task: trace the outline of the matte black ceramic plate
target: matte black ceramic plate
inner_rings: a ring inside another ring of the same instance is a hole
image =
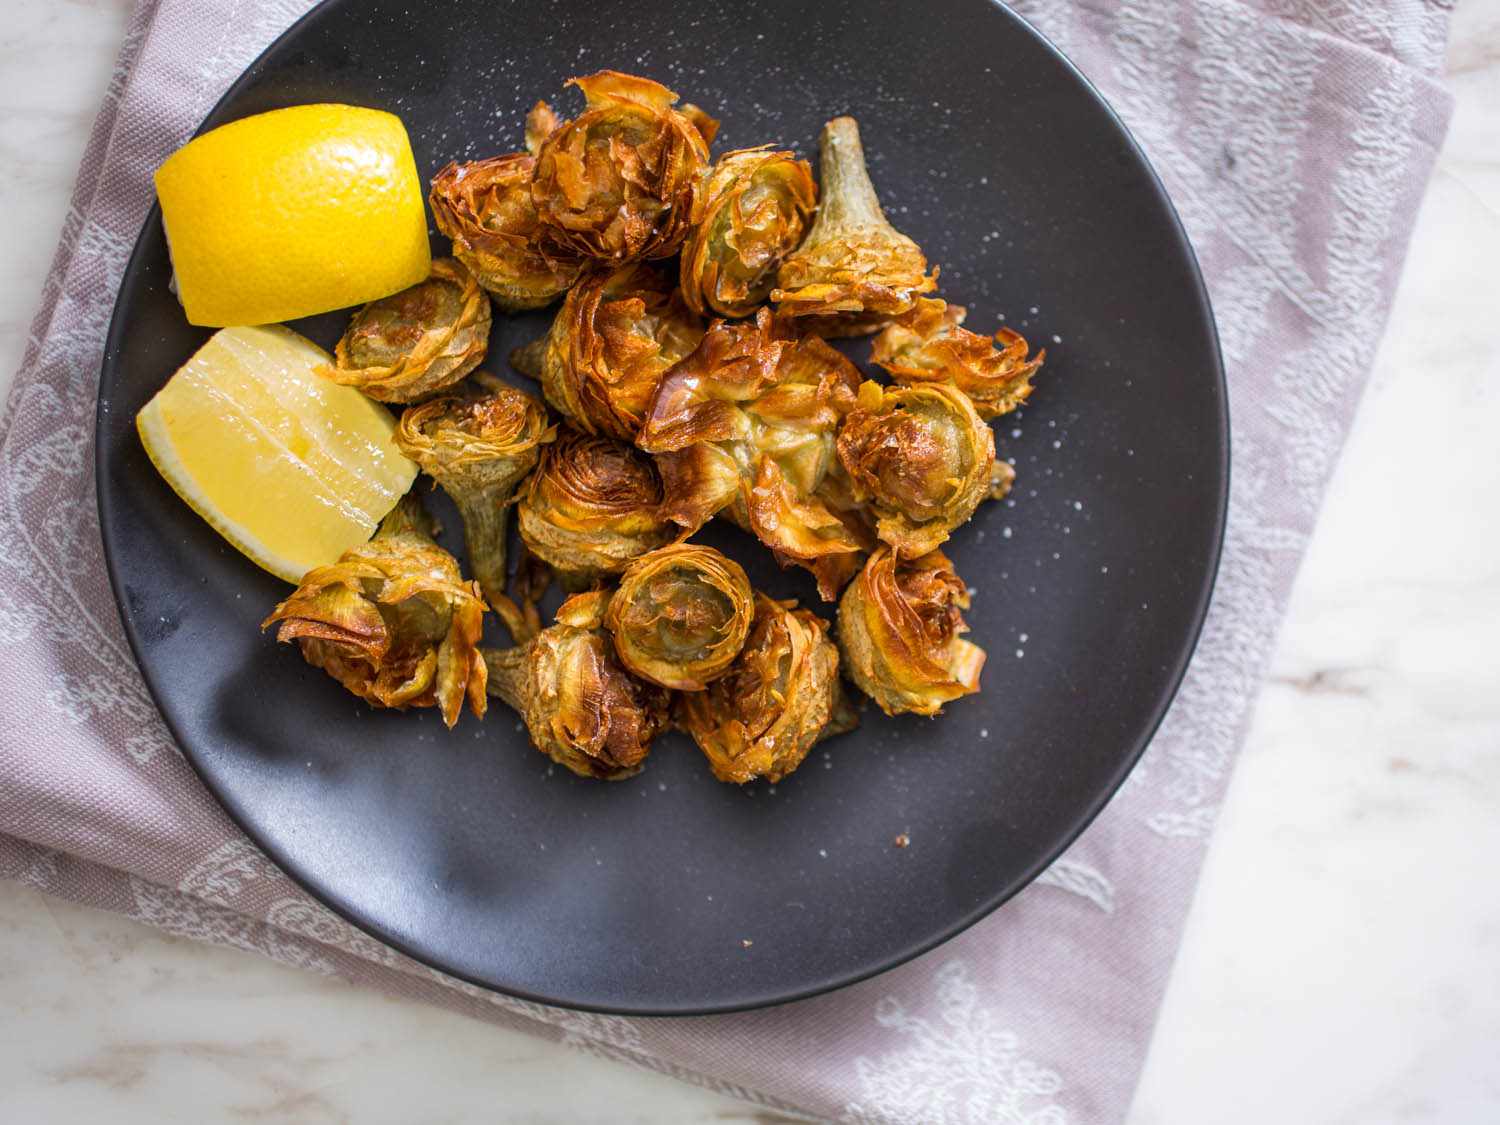
[[[1020,472],[1013,502],[986,505],[950,545],[958,570],[976,589],[971,636],[990,652],[981,692],[935,720],[867,714],[861,731],[820,748],[782,785],[722,786],[679,735],[661,742],[640,778],[611,786],[549,768],[504,707],[447,733],[435,713],[374,713],[256,627],[287,589],[230,549],[168,490],[142,453],[132,417],[208,333],[188,326],[168,287],[169,265],[157,215],[147,221],[119,294],[102,376],[97,446],[102,531],[126,628],[150,687],[186,754],[237,821],[287,871],[342,915],[424,961],[501,991],[559,1004],[623,1012],[688,1013],[762,1005],[823,991],[893,966],[970,925],[1026,884],[1081,830],[1118,786],[1157,726],[1184,670],[1205,612],[1222,532],[1227,478],[1227,403],[1212,320],[1191,252],[1154,174],[1104,102],[1059,55],[1010,12],[982,0],[644,3],[347,0],[325,4],[289,31],[235,85],[204,126],[289,104],[334,100],[391,109],[406,121],[424,177],[448,161],[518,149],[524,111],[539,96],[576,111],[565,78],[607,67],[649,74],[723,118],[717,151],[772,141],[813,155],[821,123],[840,112],[858,115],[877,186],[892,220],[941,264],[944,295],[971,306],[969,325],[985,331],[1000,315],[1050,352],[1031,407],[999,424],[1000,447]],[[779,573],[753,542],[715,531],[764,588],[814,600],[801,572]],[[540,333],[548,315],[496,318],[493,357]],[[329,316],[298,326],[330,347],[347,317]]]

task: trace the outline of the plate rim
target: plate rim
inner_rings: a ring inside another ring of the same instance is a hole
[[[1211,556],[1193,600],[1191,626],[1149,719],[1105,783],[1056,843],[1007,885],[933,935],[880,961],[814,983],[730,1003],[659,1006],[618,1005],[557,997],[519,987],[502,987],[451,968],[365,918],[330,888],[324,888],[298,870],[272,841],[262,837],[228,791],[222,791],[202,766],[163,704],[163,695],[142,657],[143,647],[123,587],[108,516],[112,503],[101,445],[108,409],[102,392],[127,330],[122,300],[128,281],[137,275],[152,228],[161,222],[160,204],[154,197],[117,285],[102,354],[96,397],[93,446],[95,498],[104,563],[119,619],[137,668],[157,713],[195,775],[233,823],[298,888],[353,927],[415,962],[486,992],[565,1010],[632,1017],[693,1017],[751,1011],[809,999],[859,983],[904,965],[958,936],[1010,901],[1064,854],[1112,800],[1155,737],[1177,697],[1201,640],[1221,566],[1227,526],[1232,472],[1230,398],[1219,332],[1202,270],[1179,213],[1157,171],[1137,139],[1109,101],[1071,59],[1025,17],[999,0],[974,0],[1007,18],[1047,53],[1082,87],[1123,139],[1165,211],[1174,240],[1189,267],[1200,318],[1207,328],[1214,390],[1218,487],[1211,535]],[[193,131],[194,138],[204,132],[207,121],[244,90],[263,63],[311,23],[352,0],[320,0],[259,52],[208,110]]]

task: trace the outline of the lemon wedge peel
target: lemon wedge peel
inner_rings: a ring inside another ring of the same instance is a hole
[[[188,142],[157,169],[155,180],[178,294],[190,323],[213,327],[272,323],[357,305],[395,293],[426,278],[431,264],[422,186],[406,130],[399,117],[377,110],[334,104],[315,104],[270,111],[224,125]]]

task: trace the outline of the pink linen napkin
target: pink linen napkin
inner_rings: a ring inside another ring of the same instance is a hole
[[[631,1019],[555,1010],[482,991],[398,955],[311,901],[240,834],[196,779],[165,731],[126,647],[102,564],[93,487],[92,423],[104,332],[127,256],[152,200],[151,171],[194,130],[219,95],[264,46],[312,5],[308,0],[140,0],[89,147],[29,347],[0,431],[0,827],[0,875],[186,935],[227,944],[516,1027],[789,1112],[865,1123],[1106,1122],[1123,1118],[1135,1086],[1219,801],[1325,484],[1363,386],[1450,105],[1438,80],[1450,5],[1416,0],[1027,0],[1013,5],[1051,37],[1110,98],[1162,174],[1199,253],[1219,318],[1233,401],[1234,493],[1219,586],[1199,650],[1170,716],[1124,789],[1064,858],[1004,909],[918,961],[834,994],[762,1012],[686,1019]]]

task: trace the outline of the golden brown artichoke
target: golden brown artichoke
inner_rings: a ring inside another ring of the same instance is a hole
[[[662,513],[662,482],[653,461],[630,445],[607,437],[587,435],[564,425],[555,441],[544,449],[537,467],[523,485],[517,504],[518,531],[530,552],[554,569],[565,589],[581,590],[605,575],[620,573],[631,560],[673,540],[677,529]]]
[[[335,365],[321,368],[321,373],[339,384],[353,386],[379,401],[397,403],[417,402],[459,382],[482,362],[487,350],[491,321],[490,301],[468,269],[455,259],[434,259],[428,279],[401,292],[366,305],[356,314],[335,349]]]
[[[807,162],[796,159],[793,153],[762,147],[731,152],[721,158],[707,177],[681,258],[680,283],[685,302],[699,315],[714,313],[728,318],[748,317],[768,298],[780,263],[800,244],[816,206],[818,191]]]
[[[588,106],[578,118],[554,127],[540,144],[531,191],[543,229],[543,244],[562,259],[593,259],[613,264],[666,257],[678,251],[687,234],[717,123],[692,107],[673,109],[679,97],[661,84],[642,78],[608,70],[569,81],[584,93]]]
[[[677,715],[679,724],[693,737],[719,780],[742,784],[762,777],[776,783],[796,769],[816,741],[852,729],[858,719],[845,700],[839,678],[839,650],[828,637],[828,624],[791,601],[779,602],[757,593],[754,618],[746,644],[727,675],[711,684],[706,691],[680,696]]]
[[[637,676],[669,689],[696,693],[727,672],[745,643],[754,611],[752,591],[743,568],[714,549],[693,544],[673,544],[632,560],[621,576],[620,585],[610,599],[604,621],[613,636],[616,651],[625,667]]]
[[[1028,359],[1029,346],[1023,337],[1009,328],[1001,328],[992,339],[961,328],[967,310],[934,298],[919,298],[915,308],[884,329],[874,342],[871,358],[898,382],[907,385],[935,382],[951,383],[970,397],[980,418],[989,420],[1009,412],[1026,401],[1033,389],[1031,378],[1045,360],[1045,350]]]
[[[509,504],[515,488],[536,463],[540,446],[554,438],[544,407],[535,398],[488,375],[481,375],[466,393],[445,396],[404,410],[396,432],[397,446],[449,494],[462,516],[470,565],[485,596],[514,630],[510,603],[506,596],[506,529]]]
[[[781,315],[796,318],[802,328],[826,336],[864,335],[911,309],[917,297],[936,288],[936,269],[929,274],[925,257],[915,242],[894,229],[887,221],[868,175],[857,124],[852,117],[840,117],[826,123],[820,142],[821,201],[815,223],[801,246],[781,264],[771,297]]]
[[[346,551],[337,563],[308,571],[297,590],[262,623],[262,629],[278,623],[278,641],[297,642],[305,659],[373,706],[395,708],[438,706],[447,727],[455,726],[466,698],[475,715],[482,718],[486,709],[486,669],[478,650],[485,606],[474,583],[463,581],[456,561],[431,539],[431,524],[416,498],[409,493],[382,523],[370,541]]]
[[[755,443],[762,456],[746,500],[748,527],[771,550],[781,566],[800,565],[815,575],[822,600],[834,601],[876,541],[865,513],[831,502],[829,478],[839,466],[835,451],[835,435],[843,419],[854,409],[860,378],[858,368],[818,337],[810,336],[789,343],[778,366],[776,389],[749,406],[757,425]]]
[[[946,540],[953,529],[966,522],[996,484],[994,436],[965,394],[946,382],[887,387],[868,381],[860,387],[858,408],[847,417],[837,439],[838,456],[858,500],[868,503],[876,521],[876,535],[907,559],[925,555]]]
[[[884,546],[875,552],[842,596],[838,613],[838,635],[846,674],[889,715],[907,712],[935,716],[948,701],[976,692],[985,657],[983,650],[962,638],[967,629],[960,612],[970,605],[965,585],[941,550],[908,561]]]
[[[661,379],[649,403],[648,412],[635,438],[640,448],[653,453],[670,452],[703,442],[725,442],[751,439],[754,423],[744,407],[777,387],[777,371],[789,343],[778,335],[768,310],[762,309],[753,322],[715,321],[694,349]]]
[[[504,310],[517,311],[546,306],[567,290],[579,274],[579,264],[544,255],[537,245],[539,226],[530,188],[535,159],[528,153],[516,153],[461,164],[449,163],[432,179],[429,200],[438,230],[452,240],[454,255]]]
[[[540,381],[548,403],[585,432],[633,441],[662,374],[695,347],[703,335],[700,321],[687,309],[660,270],[633,264],[617,271],[587,274],[570,290],[546,337],[512,353],[511,362],[518,370]]]
[[[654,398],[636,444],[657,455],[666,490],[665,512],[689,534],[721,510],[768,545],[783,565],[800,564],[815,573],[823,596],[830,601],[857,568],[864,545],[847,522],[826,508],[816,493],[833,459],[835,433],[843,416],[854,406],[859,371],[839,353],[817,338],[785,339],[778,332],[767,310],[762,309],[754,322],[716,322],[695,351],[666,374]]]
[[[537,749],[579,776],[619,781],[639,773],[655,736],[666,728],[669,716],[669,693],[633,677],[619,663],[608,634],[601,627],[606,594],[598,592],[571,597],[559,609],[554,624],[520,647],[483,652],[489,672],[489,691],[520,712]]]

